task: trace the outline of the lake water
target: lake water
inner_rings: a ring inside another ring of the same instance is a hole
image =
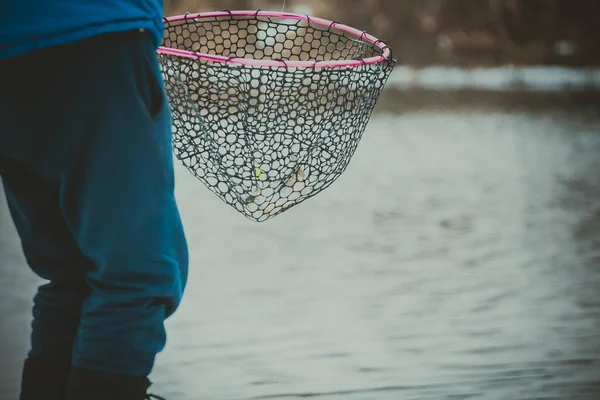
[[[374,117],[347,172],[324,193],[264,224],[252,223],[221,202],[180,166],[177,192],[189,240],[191,255],[190,281],[182,307],[168,323],[168,348],[160,355],[152,378],[154,391],[172,400],[296,399],[311,394],[317,399],[380,400],[480,399],[485,400],[600,400],[600,119],[572,111],[503,109],[479,111],[467,108],[401,113],[402,104]],[[1,356],[0,399],[16,400],[20,363],[27,349],[30,299],[38,281],[26,267],[4,202],[0,202]]]

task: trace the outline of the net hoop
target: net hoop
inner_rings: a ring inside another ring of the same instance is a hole
[[[223,11],[189,14],[162,18],[167,27],[170,23],[191,20],[208,19],[224,17],[258,17],[290,19],[306,22],[331,29],[336,29],[355,36],[373,45],[381,51],[381,55],[362,59],[322,61],[293,61],[273,60],[227,57],[211,54],[171,48],[160,46],[157,51],[160,54],[219,63],[232,64],[246,66],[284,68],[305,68],[309,69],[324,68],[345,68],[376,64],[392,60],[393,56],[390,47],[382,41],[367,33],[343,24],[321,18],[285,12],[276,12],[256,10],[232,11]]]
[[[252,221],[264,222],[309,199],[328,188],[347,168],[361,139],[372,113],[396,62],[389,47],[375,37],[345,25],[319,18],[281,12],[225,11],[180,15],[166,18],[162,44],[157,53],[172,114],[173,150],[178,160],[212,192],[227,204]]]

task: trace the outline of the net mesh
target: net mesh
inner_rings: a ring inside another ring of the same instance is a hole
[[[332,184],[347,167],[362,136],[374,107],[394,65],[393,58],[371,65],[363,63],[356,67],[306,68],[251,66],[158,54],[173,117],[173,142],[175,155],[189,171],[225,202],[250,219],[261,222],[271,218],[317,194]],[[382,55],[382,50],[373,44],[330,26],[317,25],[310,21],[287,20],[257,15],[248,17],[238,16],[190,18],[176,22],[167,22],[162,46],[166,47],[234,58],[303,61],[321,61],[361,59]]]

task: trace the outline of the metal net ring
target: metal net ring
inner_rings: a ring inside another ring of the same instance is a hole
[[[172,122],[174,154],[209,190],[249,219],[260,222],[265,221],[314,196],[330,186],[346,169],[364,132],[373,110],[395,64],[390,48],[372,36],[350,27],[323,19],[288,13],[253,11],[220,11],[165,18],[165,33],[158,55],[173,118]]]

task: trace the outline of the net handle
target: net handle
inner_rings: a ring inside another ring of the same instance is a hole
[[[297,68],[335,68],[356,67],[381,63],[392,59],[391,49],[384,42],[365,32],[339,23],[316,17],[285,12],[276,12],[256,10],[233,11],[223,10],[223,11],[189,14],[162,18],[167,26],[173,22],[201,19],[238,16],[247,17],[270,17],[286,19],[293,19],[323,26],[329,29],[337,29],[355,36],[370,43],[381,50],[382,55],[358,60],[310,61],[263,60],[242,58],[233,58],[198,52],[176,49],[160,46],[157,51],[158,53],[172,56],[202,60],[219,63],[226,63],[247,66]]]

